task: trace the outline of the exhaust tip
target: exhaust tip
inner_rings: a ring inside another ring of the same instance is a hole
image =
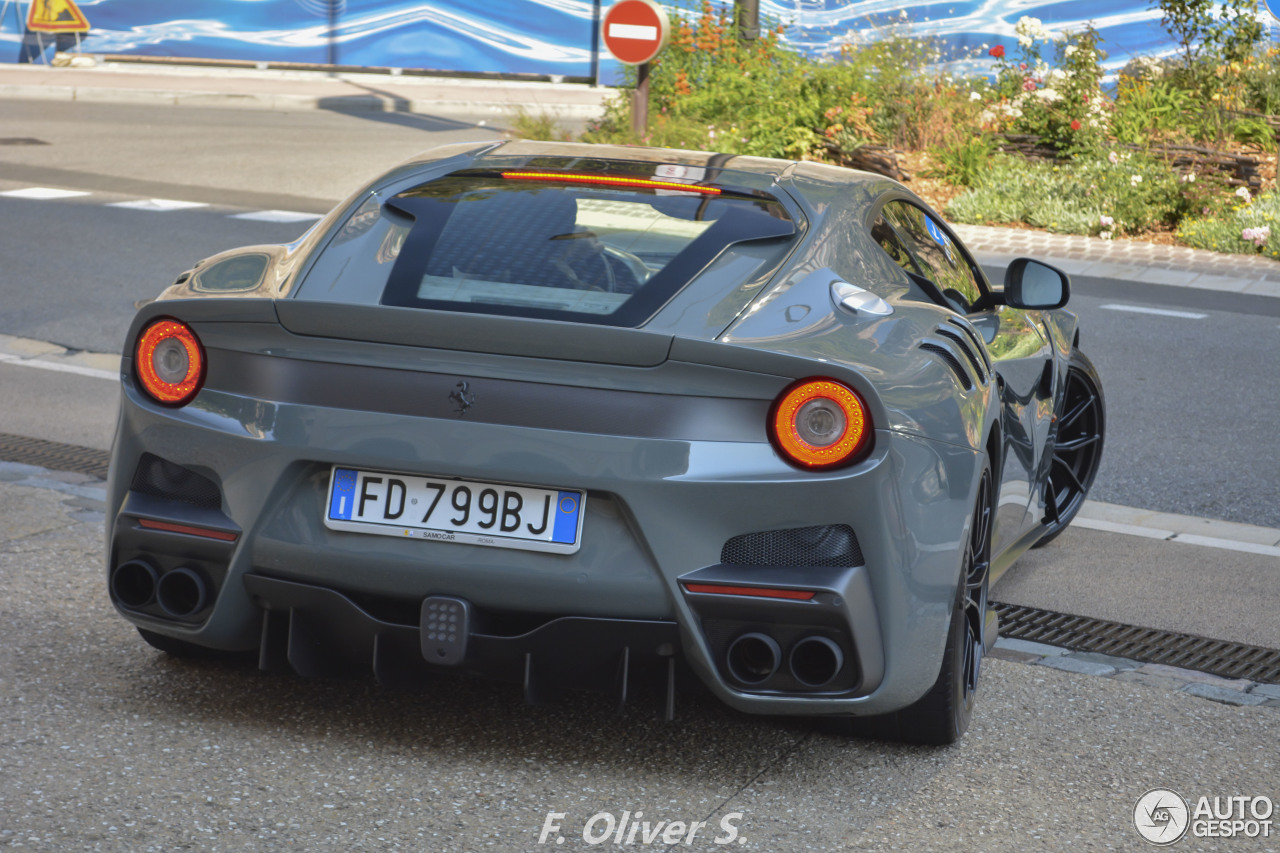
[[[174,618],[187,618],[205,608],[208,598],[208,590],[204,579],[192,569],[178,568],[167,572],[161,576],[156,587],[156,600],[165,613]]]
[[[752,632],[739,636],[729,647],[727,654],[727,663],[730,674],[739,682],[751,685],[760,684],[777,673],[781,660],[781,651],[777,642],[772,638],[764,634]]]
[[[111,574],[110,583],[111,592],[116,601],[124,607],[133,608],[141,608],[150,604],[155,598],[157,582],[157,573],[154,567],[142,560],[130,560],[118,566]]]
[[[796,680],[807,687],[818,688],[825,686],[834,680],[843,666],[843,652],[837,644],[828,638],[814,635],[802,639],[793,646],[789,658],[789,666],[791,673]]]

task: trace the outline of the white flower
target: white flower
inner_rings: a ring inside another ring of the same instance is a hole
[[[1036,97],[1046,102],[1050,102],[1051,103],[1061,99],[1061,95],[1057,90],[1050,88],[1045,88],[1035,92]]]
[[[1064,49],[1064,57],[1069,57],[1073,55],[1077,50],[1077,46],[1073,45],[1067,45]]]
[[[980,93],[976,91],[971,91],[969,98],[970,101],[979,101],[983,99]]]
[[[1184,183],[1192,183],[1196,181],[1196,177],[1194,172],[1189,172],[1181,176],[1180,180]]]
[[[1130,180],[1131,186],[1135,187],[1139,184],[1143,182],[1143,175],[1135,175],[1130,176]]]
[[[1116,152],[1114,151],[1109,152],[1108,159],[1110,163],[1114,165],[1119,162],[1119,158]]]
[[[1050,41],[1055,38],[1054,34],[1045,28],[1040,19],[1028,16],[1024,16],[1019,19],[1015,27],[1019,43],[1024,47],[1030,47],[1036,40]]]
[[[1099,221],[1100,226],[1104,228],[1109,228],[1114,225],[1114,219],[1110,216],[1105,215],[1101,215]]]
[[[1111,240],[1113,237],[1113,231],[1102,231],[1099,235],[1102,239],[1107,240]]]
[[[1242,186],[1238,188],[1234,194],[1239,198],[1246,203],[1250,202],[1252,197],[1248,189]]]

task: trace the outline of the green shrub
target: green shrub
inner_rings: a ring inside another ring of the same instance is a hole
[[[947,215],[956,222],[980,224],[1025,223],[1059,233],[1090,234],[1108,237],[1140,232],[1162,224],[1175,224],[1185,208],[1181,183],[1163,162],[1137,154],[1109,157],[1079,158],[1057,164],[1024,160],[1018,157],[997,156],[981,183],[961,194],[947,206]]]
[[[937,166],[926,175],[930,177],[940,177],[953,184],[966,187],[977,186],[989,170],[996,147],[994,140],[989,134],[980,133],[946,146],[935,146],[930,152]]]
[[[1116,108],[1112,124],[1113,133],[1117,141],[1125,144],[1146,145],[1161,139],[1174,139],[1185,134],[1185,119],[1187,114],[1195,109],[1196,101],[1192,94],[1164,77],[1141,79],[1121,75],[1117,87]]]
[[[1280,260],[1280,195],[1273,191],[1258,196],[1256,200],[1246,201],[1237,197],[1238,203],[1220,212],[1188,219],[1178,229],[1178,237],[1190,246],[1224,253],[1261,254]]]
[[[572,134],[561,127],[559,116],[542,111],[537,113],[531,113],[520,107],[510,120],[510,129],[517,137],[532,140],[559,141],[567,141],[572,138]]]

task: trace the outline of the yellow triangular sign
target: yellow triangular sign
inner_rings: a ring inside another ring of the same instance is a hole
[[[34,32],[67,33],[88,32],[90,28],[89,22],[73,0],[31,0],[27,20],[27,29]]]

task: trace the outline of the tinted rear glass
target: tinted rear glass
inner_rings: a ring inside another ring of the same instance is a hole
[[[797,229],[781,203],[758,192],[720,189],[718,196],[656,187],[585,185],[557,180],[511,180],[496,172],[451,175],[380,202],[372,196],[342,227],[318,259],[298,291],[298,298],[523,316],[625,326],[639,326],[729,246],[746,241],[772,240],[781,259]]]

